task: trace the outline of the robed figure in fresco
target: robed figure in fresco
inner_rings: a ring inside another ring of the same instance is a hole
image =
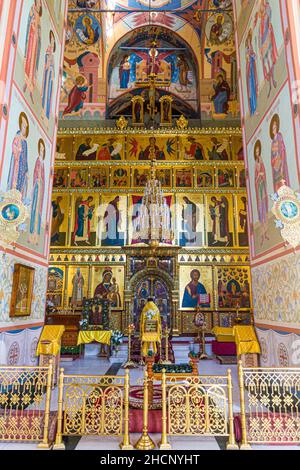
[[[129,84],[130,78],[131,65],[129,60],[130,58],[130,56],[126,55],[120,64],[119,71],[120,85],[120,89],[127,89]]]
[[[184,197],[183,200],[184,203],[182,211],[182,233],[180,239],[180,246],[188,246],[195,245],[197,241],[197,224],[200,219],[200,212],[196,204],[186,197]]]
[[[210,297],[207,293],[206,289],[203,284],[199,282],[201,275],[199,270],[193,269],[190,274],[191,282],[186,286],[183,297],[182,308],[196,308],[200,305],[203,308],[210,308]]]
[[[250,114],[252,117],[256,113],[258,102],[258,80],[256,60],[256,55],[253,48],[252,39],[252,31],[250,28],[246,41],[246,67],[247,89],[248,99]]]
[[[265,166],[261,155],[262,151],[262,147],[260,139],[258,140],[255,145],[254,149],[255,167],[255,186],[257,205],[258,218],[261,225],[262,229],[261,245],[263,245],[264,241],[269,239],[267,235],[268,225],[268,221],[269,203],[267,187],[267,176]]]
[[[228,212],[229,210],[227,197],[223,196],[219,202],[216,197],[212,197],[211,201],[212,203],[209,208],[211,217],[213,223],[212,230],[214,240],[212,244],[214,245],[220,243],[225,243],[227,247],[229,244],[229,216]]]
[[[25,48],[24,67],[25,77],[24,94],[28,88],[32,102],[33,100],[33,92],[35,88],[37,80],[37,76],[39,65],[41,50],[41,24],[42,8],[42,4],[41,0],[35,0],[33,5],[30,11],[27,26]]]
[[[64,215],[61,209],[60,204],[62,200],[62,196],[60,196],[54,201],[52,201],[52,215],[51,236],[51,244],[55,244],[59,243],[60,227],[62,224],[64,220]]]
[[[75,224],[74,231],[72,237],[73,244],[76,246],[78,241],[82,241],[89,245],[91,244],[90,240],[91,234],[91,222],[93,215],[94,209],[95,207],[90,205],[93,201],[93,197],[89,196],[87,200],[82,200],[82,198],[77,199],[76,203],[75,214]]]
[[[276,193],[282,185],[284,180],[287,186],[290,186],[289,170],[288,170],[286,149],[283,137],[280,131],[280,119],[277,113],[272,119],[270,126],[270,136],[272,140],[271,149],[271,161],[273,177],[274,191]]]
[[[71,306],[76,308],[82,306],[83,299],[84,293],[83,295],[84,283],[84,278],[79,268],[78,267],[77,271],[72,280],[72,284],[73,288],[72,289]]]
[[[214,104],[216,114],[227,114],[228,112],[229,107],[228,103],[230,99],[230,93],[231,93],[229,84],[227,82],[222,74],[217,75],[217,83],[213,85],[215,93],[211,98]]]
[[[16,135],[13,141],[12,148],[12,153],[7,186],[7,191],[12,190],[18,190],[22,195],[23,200],[27,197],[28,181],[28,149],[27,138],[29,134],[29,122],[27,117],[25,113],[21,113],[19,119],[19,130]]]
[[[86,93],[90,87],[86,85],[86,80],[84,76],[79,76],[75,79],[74,86],[70,92],[68,96],[68,104],[63,112],[63,116],[80,113],[84,105],[85,100],[87,96]]]
[[[44,164],[46,152],[44,140],[40,138],[38,145],[38,157],[35,165],[33,177],[31,212],[30,223],[30,227],[29,242],[33,244],[38,245],[40,237],[43,211],[44,204],[45,186],[45,171]]]
[[[102,236],[102,246],[124,246],[124,233],[120,232],[121,222],[121,213],[119,207],[120,198],[118,195],[114,200],[109,203],[106,209],[104,216],[104,228]]]
[[[49,122],[51,114],[54,81],[55,77],[55,67],[54,54],[56,49],[56,45],[55,38],[53,31],[50,31],[50,38],[49,36],[50,44],[47,49],[45,57],[44,72],[43,78],[42,93],[41,97],[42,99],[42,104],[43,112],[42,117],[45,116]]]
[[[259,16],[260,21],[259,36],[259,47],[263,68],[264,78],[268,81],[270,86],[268,95],[269,97],[272,89],[272,84],[275,89],[277,86],[274,75],[274,68],[278,58],[278,53],[277,49],[275,36],[272,24],[271,22],[272,12],[270,4],[268,0],[261,0],[259,13],[257,13],[256,22]]]

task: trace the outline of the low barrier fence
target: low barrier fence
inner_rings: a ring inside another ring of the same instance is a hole
[[[65,375],[63,368],[60,372],[59,383],[58,414],[58,426],[56,439],[54,449],[64,449],[63,436],[105,436],[124,437],[121,446],[121,450],[132,450],[129,437],[129,394],[130,382],[129,371],[123,376],[94,376],[72,375]]]
[[[50,428],[54,429],[56,422],[55,416],[51,420],[50,413],[51,389],[53,370],[52,360],[48,367],[0,367],[0,441],[38,441],[40,448],[49,448],[49,434]]]
[[[123,376],[99,376],[65,375],[64,370],[60,371],[58,390],[58,402],[53,403],[53,409],[59,411],[50,411],[52,392],[53,363],[48,367],[0,367],[0,441],[35,441],[39,443],[39,447],[48,449],[55,439],[55,449],[64,449],[63,436],[107,436],[120,437],[122,450],[132,450],[129,433],[129,402],[130,378],[128,369]],[[148,434],[149,406],[149,392],[154,382],[161,387],[162,395],[161,436],[160,449],[164,450],[171,449],[170,438],[175,436],[212,437],[228,437],[227,449],[237,449],[234,430],[234,424],[231,371],[229,369],[226,376],[191,376],[176,374],[168,374],[164,371],[157,377],[149,378],[147,371],[144,376],[144,390],[143,433],[136,447],[147,451],[155,447]],[[240,361],[238,371],[240,398],[241,449],[250,449],[252,444],[300,444],[300,369],[267,368],[244,368]]]
[[[243,368],[242,363],[239,363],[239,380],[241,413],[242,449],[249,449],[251,444],[300,444],[300,369],[286,368]]]
[[[162,437],[160,449],[170,449],[169,436],[194,436],[216,437],[223,436],[228,437],[227,449],[238,449],[235,439],[232,394],[232,381],[231,372],[229,369],[226,376],[200,376],[180,377],[180,375],[170,375],[162,372]]]

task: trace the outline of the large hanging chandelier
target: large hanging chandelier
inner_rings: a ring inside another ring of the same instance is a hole
[[[138,213],[134,225],[134,239],[152,246],[159,246],[159,244],[171,244],[173,239],[172,225],[170,208],[164,195],[160,181],[156,178],[155,161],[153,158],[151,165],[151,170],[150,177],[147,181],[141,205],[138,209]]]

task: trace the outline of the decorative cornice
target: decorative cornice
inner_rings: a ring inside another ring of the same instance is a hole
[[[111,128],[107,127],[101,128],[93,127],[89,128],[75,127],[66,128],[60,127],[58,130],[58,137],[67,136],[97,135],[116,135],[120,136],[133,135],[143,135],[147,136],[160,135],[172,135],[176,136],[195,135],[201,136],[212,135],[241,136],[242,136],[242,131],[240,127],[226,127],[214,128],[210,127],[204,128],[189,128],[185,129],[169,128],[150,129],[142,128],[129,128],[121,130],[116,128]]]

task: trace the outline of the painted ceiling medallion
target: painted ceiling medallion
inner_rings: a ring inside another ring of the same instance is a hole
[[[20,234],[24,229],[24,224],[29,215],[28,209],[27,209],[22,202],[22,194],[16,190],[12,190],[5,193],[0,193],[0,245],[10,245],[16,242],[19,238]]]
[[[276,227],[280,229],[283,239],[289,244],[295,248],[300,244],[300,194],[296,192],[284,184],[272,197],[274,204],[272,211],[276,218]]]

